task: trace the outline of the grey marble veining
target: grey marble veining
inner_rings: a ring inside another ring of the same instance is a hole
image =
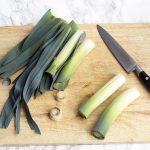
[[[69,21],[73,19],[78,23],[103,23],[118,22],[122,23],[129,22],[150,22],[150,0],[0,0],[0,26],[18,25],[22,25],[26,24],[31,23],[35,24],[44,13],[51,7],[53,13],[57,16],[61,17]],[[134,150],[150,150],[150,144],[123,144],[121,145],[82,145],[68,146],[70,145],[62,146],[36,146],[14,147],[0,147],[0,150],[17,150],[15,149],[24,150],[32,150],[30,149],[37,150],[55,150],[59,149],[64,150],[74,150],[79,149],[88,150],[86,149],[95,150]]]
[[[68,145],[58,146],[33,146],[11,147],[0,147],[0,150],[90,150],[88,149],[93,150],[149,150],[150,148],[150,144],[119,144],[117,145],[76,145],[72,146]]]
[[[150,5],[150,1],[148,0],[0,0],[0,24],[1,26],[6,25],[21,25],[29,23],[33,23],[35,24],[44,13],[50,8],[51,8],[53,13],[58,16],[63,18],[69,21],[72,19],[76,21],[78,23],[94,23],[101,22],[99,23],[110,22],[150,22],[150,11],[149,7]]]

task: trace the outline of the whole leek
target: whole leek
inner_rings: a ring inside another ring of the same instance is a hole
[[[121,112],[132,102],[137,98],[141,95],[140,94],[139,91],[133,88],[134,89],[129,89],[125,91],[113,100],[113,101],[104,111],[100,117],[99,121],[96,124],[96,125],[92,131],[92,133],[95,137],[100,139],[104,139],[107,132],[111,125]]]
[[[80,109],[79,107],[79,112],[82,117],[87,118],[88,118],[91,113],[102,103],[116,91],[124,84],[126,80],[124,76],[121,74],[119,74],[117,75],[108,82],[94,94],[91,98],[81,105]]]
[[[64,47],[69,40],[74,34],[77,30],[78,27],[74,21],[72,21],[69,23],[62,19],[54,16],[52,14],[49,10],[42,18],[39,22],[34,28],[31,33],[14,48],[2,59],[0,61],[0,78],[5,78],[10,76],[20,69],[25,66],[25,70],[16,78],[10,91],[6,102],[2,110],[0,117],[0,128],[7,128],[12,120],[13,116],[15,117],[15,123],[16,133],[19,133],[20,129],[21,106],[23,106],[24,111],[29,125],[32,130],[36,133],[40,134],[40,130],[38,126],[31,116],[30,111],[27,104],[31,97],[33,93],[40,94],[40,83],[43,76],[45,72],[53,62],[60,52]],[[79,42],[77,39],[77,43],[81,43]],[[46,82],[47,84],[47,79]]]
[[[85,40],[74,52],[70,59],[68,60],[66,64],[62,69],[59,75],[58,76],[58,77],[53,85],[53,88],[57,90],[64,90],[66,86],[67,86],[69,81],[71,77],[74,73],[81,62],[85,57],[95,46],[95,44],[90,40]]]

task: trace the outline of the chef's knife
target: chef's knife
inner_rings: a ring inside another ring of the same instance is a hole
[[[150,78],[143,70],[135,61],[121,46],[108,32],[101,27],[102,26],[97,25],[97,29],[102,39],[106,45],[109,49],[120,64],[125,70],[127,73],[136,72],[137,75],[147,88],[150,92]]]

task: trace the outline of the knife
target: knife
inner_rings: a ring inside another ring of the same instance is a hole
[[[101,27],[102,26],[97,25],[97,28],[98,32],[100,35],[102,39],[108,48],[117,60],[127,73],[129,73],[136,72],[136,73],[140,80],[141,80],[148,90],[150,93],[150,78],[144,71],[136,62],[121,46],[108,32]]]

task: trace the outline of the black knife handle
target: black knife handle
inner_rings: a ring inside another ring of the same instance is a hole
[[[142,68],[140,66],[136,66],[136,68],[135,69],[137,74],[139,78],[143,83],[146,87],[149,92],[150,92],[150,76],[144,72]]]
[[[139,77],[144,84],[150,92],[150,77],[143,71],[139,73]]]

